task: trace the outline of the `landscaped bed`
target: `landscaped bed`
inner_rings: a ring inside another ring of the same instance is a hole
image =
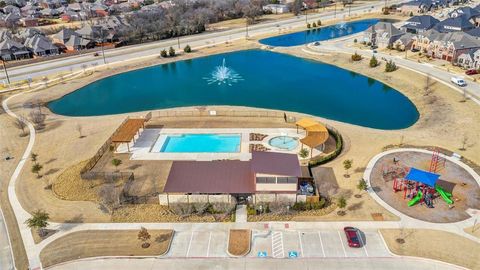
[[[238,256],[238,257],[247,255],[250,251],[251,241],[251,230],[247,229],[231,229],[229,235],[228,249],[228,253],[232,256]]]
[[[478,260],[478,254],[480,254],[480,244],[452,233],[434,230],[386,229],[380,231],[386,242],[390,251],[398,255],[408,256],[423,257],[455,264],[472,269],[480,269],[480,260]],[[397,241],[397,239],[403,239],[403,241]]]
[[[46,246],[40,253],[40,258],[44,267],[48,267],[60,263],[83,258],[103,256],[161,256],[168,252],[174,234],[173,230],[154,230],[148,231],[151,236],[149,242],[151,247],[147,248],[141,248],[142,242],[137,238],[139,231],[134,230],[114,231],[108,231],[96,230],[94,231],[84,231],[71,233],[54,241]]]

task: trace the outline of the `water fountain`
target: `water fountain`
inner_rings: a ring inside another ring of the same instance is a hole
[[[237,81],[243,80],[241,76],[232,69],[226,66],[225,62],[225,58],[224,58],[221,66],[219,66],[215,67],[214,71],[211,72],[211,77],[207,78],[205,78],[209,84],[217,83],[218,85],[225,84],[231,86],[233,82],[234,83],[239,82]]]

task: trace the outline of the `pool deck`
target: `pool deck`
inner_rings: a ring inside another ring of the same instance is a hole
[[[130,143],[130,151],[131,155],[130,159],[135,160],[189,160],[202,161],[223,160],[227,159],[232,160],[241,160],[246,161],[251,159],[251,154],[249,151],[249,144],[260,144],[268,148],[273,152],[294,153],[298,154],[301,148],[301,143],[291,151],[274,148],[267,143],[272,138],[278,136],[291,136],[299,139],[305,137],[305,131],[300,129],[298,130],[290,128],[209,128],[195,129],[177,128],[151,129],[149,128],[142,131],[140,136],[136,136],[134,144]],[[169,135],[172,134],[241,134],[240,151],[232,153],[176,153],[150,152],[161,135]],[[250,133],[258,133],[268,135],[261,141],[250,141]],[[122,144],[117,148],[116,153],[129,153],[126,144]],[[313,155],[317,155],[321,153],[318,149],[314,149]]]

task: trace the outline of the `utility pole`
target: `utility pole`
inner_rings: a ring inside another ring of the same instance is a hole
[[[106,64],[106,60],[105,56],[104,47],[105,35],[104,30],[102,27],[101,29],[102,42],[101,45],[102,55],[104,64]]]
[[[306,8],[305,11],[305,22],[307,25],[308,21],[308,8]]]
[[[6,65],[4,60],[2,56],[1,58],[5,74],[7,81],[7,82],[10,86],[10,81]]]
[[[246,33],[245,38],[248,39],[248,35],[249,37],[248,32],[248,20],[246,17],[245,25]]]
[[[180,49],[180,36],[177,37],[178,49]]]

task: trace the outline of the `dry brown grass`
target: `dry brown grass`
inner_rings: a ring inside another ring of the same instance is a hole
[[[148,231],[151,236],[149,243],[151,244],[149,248],[141,248],[141,241],[137,240],[138,231],[134,230],[116,231],[106,231],[96,230],[94,231],[85,231],[72,233],[58,239],[47,245],[40,253],[40,258],[44,267],[48,267],[60,263],[83,258],[103,256],[161,256],[168,252],[174,234],[173,230],[154,230]]]
[[[472,269],[480,269],[480,261],[478,256],[480,253],[480,244],[457,235],[451,233],[435,230],[419,230],[405,229],[403,230],[395,229],[380,230],[390,250],[394,253],[398,255],[422,257],[443,261]],[[400,244],[396,242],[396,238],[403,238],[406,243]]]
[[[231,229],[229,235],[228,249],[228,253],[234,256],[243,256],[247,255],[250,251],[251,239],[251,230],[247,229]]]

